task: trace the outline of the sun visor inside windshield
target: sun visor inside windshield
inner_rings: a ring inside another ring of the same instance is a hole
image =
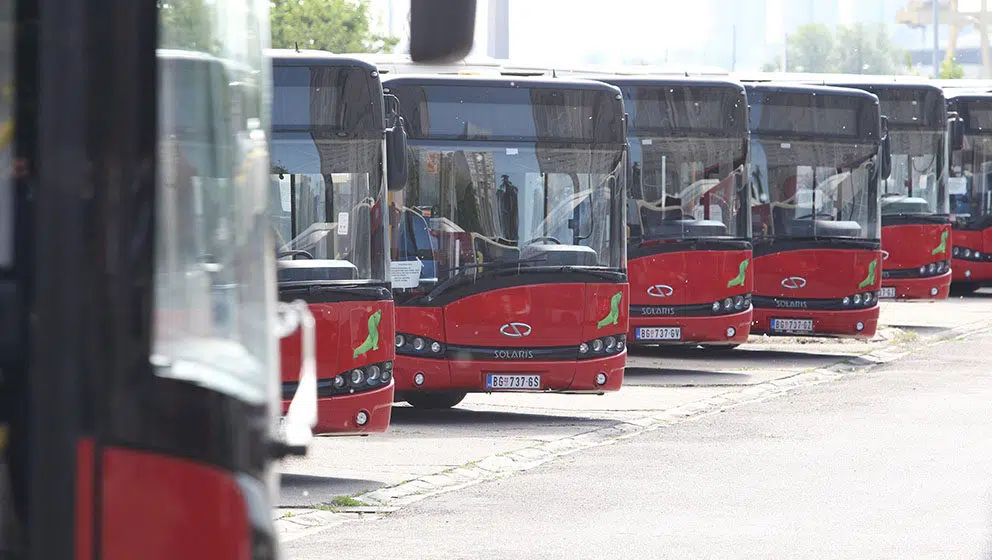
[[[272,108],[272,124],[274,132],[308,131],[318,139],[379,136],[384,129],[384,116],[379,81],[364,68],[348,66],[343,67],[323,66],[274,66],[273,71],[274,92]]]
[[[623,133],[621,103],[611,91],[597,89],[500,87],[489,85],[461,85],[440,83],[427,85],[400,84],[390,86],[389,91],[400,99],[401,113],[405,117],[410,139],[447,139],[493,141],[515,140],[535,142],[623,144]]]

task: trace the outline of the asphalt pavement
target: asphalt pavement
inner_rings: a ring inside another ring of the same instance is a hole
[[[547,395],[479,395],[449,416],[397,409],[392,433],[379,437],[322,439],[318,454],[296,465],[340,478],[343,465],[366,460],[368,476],[347,478],[388,486],[381,469],[400,477],[430,472],[547,441],[610,429],[610,422],[626,427],[645,411],[662,411],[701,399],[717,403],[695,416],[558,456],[514,473],[414,502],[393,513],[350,518],[329,530],[316,529],[285,542],[287,557],[296,560],[336,557],[471,558],[992,558],[992,372],[988,358],[992,350],[992,300],[984,295],[932,304],[887,304],[882,314],[891,338],[870,343],[794,343],[758,340],[734,356],[650,355],[639,357],[658,361],[658,373],[635,372],[616,396],[582,398]],[[748,401],[735,407],[719,405],[722,392],[734,386],[759,389],[842,360],[853,363],[872,348],[896,343],[914,352],[872,369]],[[938,342],[938,336],[953,329],[970,336]],[[770,353],[767,368],[759,355],[763,350]]]

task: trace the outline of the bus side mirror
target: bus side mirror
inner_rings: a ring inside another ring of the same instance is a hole
[[[476,0],[411,0],[410,17],[410,57],[415,62],[433,62],[438,63],[462,59],[468,54],[473,45],[476,14]]]
[[[888,179],[891,173],[891,146],[890,137],[888,131],[888,118],[882,115],[881,120],[882,146],[881,144],[881,177],[883,180]]]
[[[963,121],[957,112],[948,112],[949,129],[948,134],[949,134],[950,146],[950,151],[957,151],[963,149],[964,139],[964,130]]]
[[[398,99],[392,95],[385,95],[388,108],[387,119],[391,122],[391,126],[385,130],[386,150],[386,167],[387,175],[386,179],[388,191],[403,191],[408,180],[408,167],[407,136],[404,119],[398,113]]]

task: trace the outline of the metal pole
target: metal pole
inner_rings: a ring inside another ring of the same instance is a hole
[[[933,45],[932,52],[933,74],[934,78],[938,78],[940,71],[939,44],[939,4],[938,0],[932,0],[933,10],[932,16],[933,22]]]

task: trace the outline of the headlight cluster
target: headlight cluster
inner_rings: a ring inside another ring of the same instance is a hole
[[[943,274],[950,270],[950,261],[937,261],[919,267],[918,272],[920,276],[931,276]]]
[[[722,300],[714,302],[711,307],[712,312],[716,314],[721,314],[734,313],[748,309],[751,305],[751,293],[739,295],[725,298]]]
[[[329,380],[321,380],[319,387],[321,395],[332,395],[347,394],[376,388],[388,385],[392,378],[393,361],[386,361],[367,365],[355,368],[340,374]]]
[[[438,341],[426,337],[401,333],[396,333],[395,338],[396,353],[403,355],[429,357],[442,357],[445,350],[444,344]]]
[[[622,335],[608,336],[598,338],[588,342],[581,343],[578,347],[579,359],[598,357],[618,354],[624,350],[626,343],[625,339],[627,335]]]
[[[844,297],[842,301],[844,307],[852,307],[856,308],[861,307],[870,307],[878,302],[878,294],[874,292],[864,292]]]
[[[964,247],[959,247],[955,246],[952,250],[953,257],[978,262],[992,260],[992,254],[969,249]]]

